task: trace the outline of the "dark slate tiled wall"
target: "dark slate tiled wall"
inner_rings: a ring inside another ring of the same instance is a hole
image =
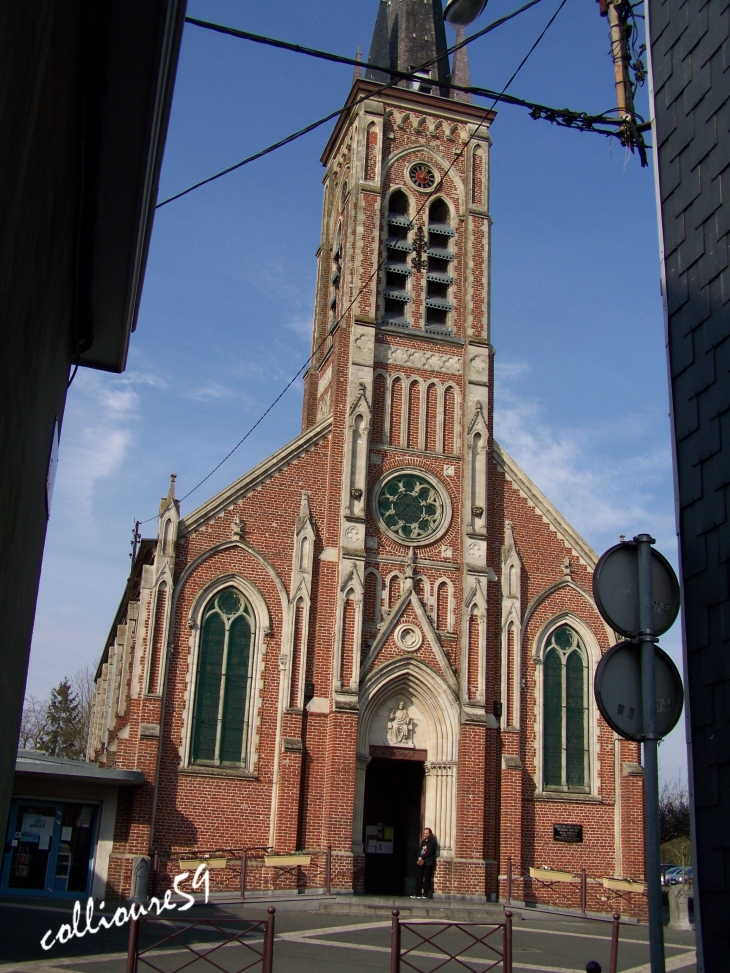
[[[665,248],[669,354],[681,530],[680,544],[686,635],[686,667],[690,708],[697,845],[696,870],[701,909],[701,932],[705,971],[730,971],[730,598],[728,567],[730,556],[730,521],[727,496],[730,485],[730,272],[727,236],[730,226],[730,45],[728,0],[650,0],[650,25],[663,234]]]

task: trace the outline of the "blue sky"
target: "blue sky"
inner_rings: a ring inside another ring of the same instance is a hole
[[[137,332],[132,337],[128,367],[121,377],[81,369],[69,393],[34,634],[27,692],[42,696],[65,675],[97,660],[127,578],[132,522],[154,516],[172,471],[178,474],[178,496],[184,495],[222,459],[308,358],[323,173],[319,158],[332,124],[159,210],[156,218]],[[494,124],[491,162],[492,264],[492,340],[497,350],[495,435],[598,553],[627,535],[650,530],[664,553],[676,564],[668,404],[653,174],[614,141],[533,121],[524,109],[502,105]],[[340,107],[349,92],[352,70],[186,26],[160,189],[162,200]],[[606,22],[587,0],[570,0],[509,90],[512,94],[550,105],[599,113],[612,107],[614,92]],[[351,56],[368,48],[379,0],[189,0],[189,15]],[[473,83],[500,90],[557,7],[557,0],[543,2],[469,47]],[[301,387],[299,380],[238,452],[182,506],[185,514],[300,431]],[[683,733],[679,729],[661,746],[663,776],[672,778],[684,767]],[[492,0],[474,30],[515,8],[513,0]],[[680,635],[676,625],[661,643],[678,661]]]

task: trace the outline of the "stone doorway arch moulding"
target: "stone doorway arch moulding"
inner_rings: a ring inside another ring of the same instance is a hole
[[[460,719],[458,699],[442,678],[432,669],[419,660],[408,657],[397,659],[380,666],[361,684],[360,693],[355,798],[353,822],[353,854],[363,854],[362,836],[366,770],[370,759],[370,744],[381,745],[383,740],[371,738],[381,709],[396,705],[401,697],[411,701],[418,710],[424,725],[420,726],[418,746],[427,750],[428,756],[425,766],[425,824],[433,829],[439,841],[442,858],[453,858],[455,840],[456,780]]]

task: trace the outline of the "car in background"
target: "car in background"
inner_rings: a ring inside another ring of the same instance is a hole
[[[693,870],[691,866],[672,866],[664,870],[662,882],[663,886],[672,886],[682,884],[682,882],[691,883],[693,880]]]

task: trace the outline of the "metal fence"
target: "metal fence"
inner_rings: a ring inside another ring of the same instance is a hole
[[[242,902],[248,893],[287,891],[320,891],[327,895],[331,894],[332,870],[332,848],[290,854],[282,853],[269,846],[257,846],[240,849],[190,849],[181,851],[174,855],[153,854],[151,866],[151,894],[156,895],[161,888],[169,886],[178,869],[193,871],[202,863],[208,866],[212,891],[237,891]]]
[[[197,973],[206,969],[224,970],[228,973],[273,973],[275,926],[275,907],[269,907],[267,920],[249,920],[228,918],[182,921],[147,917],[131,921],[126,973],[178,973],[194,968]],[[460,969],[475,973],[487,973],[501,966],[502,973],[513,973],[513,944],[512,911],[506,910],[503,922],[487,923],[422,920],[400,921],[400,911],[392,911],[390,959],[390,973],[434,973],[438,970],[453,973]],[[609,973],[617,973],[620,916],[615,912],[612,926]],[[586,969],[601,970],[594,961]]]
[[[406,967],[419,973],[431,973],[438,969],[446,968],[451,970],[460,967],[474,973],[487,973],[500,965],[505,973],[512,973],[512,912],[506,911],[504,923],[482,923],[421,920],[400,922],[400,912],[397,908],[392,914],[390,973],[401,973]],[[404,943],[404,934],[408,941]]]
[[[272,973],[275,926],[275,907],[269,907],[267,920],[248,920],[224,918],[218,920],[200,919],[182,922],[178,920],[144,917],[130,921],[130,927],[126,973],[144,973],[151,970],[161,973],[176,973],[194,966],[195,971],[209,969],[224,970],[228,973]],[[153,941],[141,946],[142,938],[146,941],[151,938],[144,933],[153,933]]]
[[[508,857],[506,875],[499,878],[505,878],[505,907],[513,906],[514,885],[518,884],[521,888],[522,897],[526,899],[529,890],[537,903],[539,889],[557,893],[554,898],[545,900],[542,904],[568,908],[577,908],[583,916],[588,917],[589,896],[592,896],[594,910],[601,912],[607,911],[603,901],[610,899],[613,909],[620,909],[635,915],[646,910],[646,886],[645,882],[608,878],[597,879],[588,876],[584,867],[578,875],[551,869],[530,867],[527,872],[515,871],[512,858]],[[578,893],[574,901],[570,903],[570,892]],[[595,896],[604,893],[605,899],[597,901]],[[566,906],[566,891],[568,896],[568,903]]]

